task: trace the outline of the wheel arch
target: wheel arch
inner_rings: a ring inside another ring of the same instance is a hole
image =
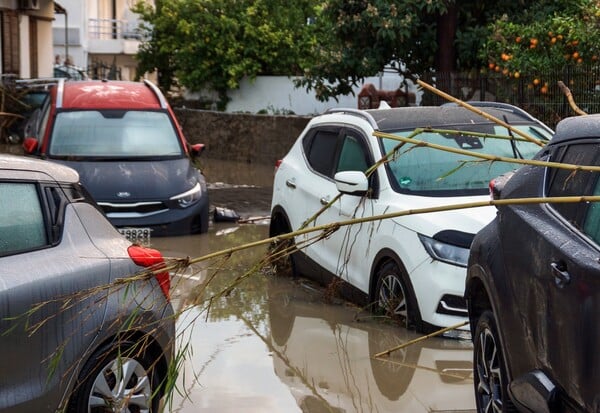
[[[387,262],[392,261],[396,263],[404,273],[408,274],[404,265],[404,264],[397,254],[393,250],[385,248],[378,252],[373,261],[370,272],[369,279],[369,299],[372,303],[375,298],[377,282],[377,278],[376,276],[381,267]],[[410,283],[410,278],[408,276],[409,288],[411,288],[411,292],[414,297],[414,291],[411,281]]]
[[[277,205],[272,208],[271,215],[271,219],[269,229],[269,236],[271,237],[282,234],[282,233],[286,233],[292,230],[291,224],[286,212],[280,205]]]
[[[86,352],[86,357],[80,365],[85,366],[97,350],[110,344],[126,341],[144,343],[145,351],[150,354],[152,359],[157,361],[154,365],[155,371],[159,374],[161,397],[164,396],[165,386],[168,381],[167,376],[169,373],[169,368],[167,360],[167,356],[156,339],[150,333],[139,330],[130,330],[123,332],[119,332],[105,338],[101,341],[97,343]],[[175,346],[175,342],[168,345]],[[77,377],[76,384],[80,381]]]

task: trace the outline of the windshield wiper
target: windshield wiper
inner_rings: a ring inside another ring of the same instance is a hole
[[[513,153],[514,158],[519,159],[524,159],[524,158],[518,149],[516,145],[516,143],[514,135],[510,129],[507,129],[510,138],[510,142]],[[505,124],[508,124],[508,120],[506,116],[507,115],[503,115]]]

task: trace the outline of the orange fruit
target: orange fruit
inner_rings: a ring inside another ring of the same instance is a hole
[[[551,43],[554,44],[556,43],[557,39],[556,37],[552,37],[551,39]]]
[[[517,70],[514,74],[514,77],[518,79],[520,76],[520,74]]]
[[[544,86],[540,88],[540,92],[543,94],[546,94],[548,91],[548,87],[546,86]]]
[[[539,44],[538,43],[538,40],[535,38],[531,38],[530,40],[530,44],[535,45]]]
[[[572,55],[573,59],[578,59],[580,55],[579,54],[576,50]]]
[[[520,43],[522,39],[520,36],[518,36],[515,38],[515,42],[517,43]]]
[[[536,85],[536,86],[540,84],[540,79],[536,78],[534,79],[533,80],[533,84]]]

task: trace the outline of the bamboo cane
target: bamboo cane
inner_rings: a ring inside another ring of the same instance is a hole
[[[527,205],[537,204],[556,203],[593,202],[600,202],[600,196],[571,196],[569,197],[545,197],[523,198],[505,199],[482,201],[415,209],[409,209],[391,213],[352,219],[310,227],[284,234],[245,244],[190,259],[186,258],[188,265],[204,261],[247,249],[270,244],[276,242],[291,239],[298,236],[314,232],[322,231],[328,234],[346,226],[371,222],[417,214],[431,213],[454,210],[476,208],[488,206]],[[173,263],[168,263],[160,268],[149,270],[152,273],[160,272],[180,267],[177,263],[179,259],[175,258]]]
[[[470,323],[469,321],[466,321],[450,326],[441,329],[429,334],[417,338],[401,344],[392,348],[376,354],[372,357],[379,358],[383,356],[389,356],[389,354],[393,352],[428,339],[442,334],[449,331],[457,329]]]
[[[583,171],[600,172],[600,166],[594,166],[578,165],[555,162],[503,157],[474,152],[456,148],[454,148],[413,139],[409,137],[403,137],[398,135],[375,131],[372,133],[376,136],[409,143],[418,146],[431,148],[482,159],[494,162],[505,162],[514,163],[522,165],[528,165],[570,170],[577,171]],[[414,136],[424,132],[436,131],[438,130],[418,128],[409,136]]]
[[[466,108],[477,114],[502,126],[525,139],[542,147],[546,145],[544,143],[513,127],[509,124],[477,108],[463,101],[443,92],[438,89],[419,79],[416,81],[420,86],[442,97],[447,100],[458,104],[458,105]]]

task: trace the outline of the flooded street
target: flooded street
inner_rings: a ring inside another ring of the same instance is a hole
[[[475,408],[472,369],[472,347],[470,341],[433,338],[394,352],[383,358],[374,358],[375,354],[393,348],[419,336],[341,300],[330,297],[327,290],[308,281],[274,274],[265,260],[269,247],[262,245],[194,263],[172,280],[173,304],[177,311],[179,376],[175,393],[166,408],[167,412],[308,412],[473,412]],[[211,205],[230,208],[253,223],[211,222],[208,234],[151,239],[151,245],[168,257],[196,258],[267,238],[273,166],[201,159],[208,182]],[[4,152],[20,153],[20,147],[10,146]]]
[[[176,393],[167,410],[173,412],[367,412],[459,412],[474,411],[472,368],[472,348],[469,341],[434,338],[392,353],[383,359],[373,358],[376,353],[393,348],[418,336],[343,301],[331,300],[324,289],[306,280],[274,275],[261,262],[268,251],[265,245],[195,264],[173,282],[175,305],[181,312],[178,322],[180,355],[184,356]],[[253,224],[211,223],[209,234],[168,238],[153,238],[152,245],[168,256],[194,258],[266,238],[268,234],[268,220],[262,220],[269,212],[273,167],[206,160],[205,171],[208,179],[211,204],[234,209],[242,218],[257,217]]]

